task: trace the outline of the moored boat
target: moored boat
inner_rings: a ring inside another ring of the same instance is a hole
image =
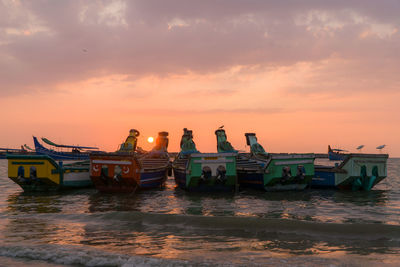
[[[98,148],[96,147],[79,146],[71,145],[63,145],[57,144],[51,141],[46,138],[41,138],[43,142],[54,148],[60,149],[60,152],[53,149],[49,149],[43,146],[34,135],[33,137],[35,148],[36,153],[42,155],[47,155],[56,160],[88,160],[90,154],[94,152],[98,152]],[[67,149],[71,151],[61,151],[61,150]]]
[[[319,188],[328,188],[347,189],[355,191],[360,190],[370,191],[373,187],[387,176],[387,164],[388,154],[372,154],[351,153],[347,154],[342,162],[329,165],[315,165],[315,176],[312,180],[312,187]]]
[[[308,153],[304,154],[294,153],[289,154],[285,153],[267,153],[261,145],[257,141],[256,134],[252,133],[245,133],[246,141],[250,148],[250,153],[239,153],[237,161],[237,167],[238,179],[241,187],[251,187],[268,191],[301,190],[305,189],[311,182],[312,178],[314,175],[314,161],[315,157],[313,153]]]
[[[8,177],[20,186],[25,191],[52,191],[71,188],[77,188],[91,186],[92,184],[89,174],[89,163],[88,161],[65,164],[62,162],[57,162],[47,155],[16,155],[11,154],[7,155],[8,165]]]
[[[233,149],[229,142],[226,139],[225,131],[219,128],[215,133],[217,136],[217,143],[218,153],[199,153],[193,141],[192,131],[185,128],[181,141],[181,151],[173,162],[173,168],[175,180],[178,187],[190,191],[232,191],[237,188],[236,159],[237,151]],[[230,147],[232,150],[228,151]]]
[[[329,144],[328,147],[328,156],[329,160],[332,160],[337,161],[344,160],[347,154],[344,152],[348,152],[347,150],[339,149],[332,149]]]
[[[150,152],[140,153],[136,153],[137,143],[137,138],[140,133],[136,130],[132,129],[125,142],[121,144],[120,148],[117,152],[92,154],[90,157],[91,167],[91,178],[96,188],[100,191],[113,193],[117,192],[124,193],[131,193],[136,191],[136,189],[146,189],[163,187],[168,176],[168,170],[170,169],[169,156],[167,151],[168,143],[168,132],[160,132],[156,140],[156,145]]]

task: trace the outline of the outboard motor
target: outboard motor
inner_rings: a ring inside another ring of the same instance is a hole
[[[282,175],[281,182],[284,183],[288,181],[292,176],[291,170],[290,166],[286,166],[282,168]]]
[[[205,166],[202,168],[202,172],[201,179],[203,181],[207,181],[211,179],[212,175],[212,171],[210,167],[209,166]]]
[[[222,182],[220,183],[225,183],[226,181],[226,168],[224,166],[220,165],[219,167],[218,165],[217,171],[217,175],[216,177],[217,181]]]
[[[296,179],[299,181],[303,181],[305,178],[306,174],[305,167],[303,165],[299,165],[297,166],[297,170]]]

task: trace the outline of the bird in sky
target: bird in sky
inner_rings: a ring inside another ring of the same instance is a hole
[[[381,145],[377,147],[375,148],[381,150],[387,145],[384,144],[385,145]]]
[[[365,145],[361,145],[356,148],[357,150],[361,150],[364,146]]]

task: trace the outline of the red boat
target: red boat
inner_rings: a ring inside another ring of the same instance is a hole
[[[135,154],[123,155],[116,153],[108,153],[106,154],[91,155],[90,158],[91,165],[90,176],[96,188],[101,192],[106,192],[113,193],[117,192],[126,193],[134,193],[138,187],[140,176],[140,164]]]

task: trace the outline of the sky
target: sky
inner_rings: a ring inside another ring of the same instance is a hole
[[[33,146],[32,135],[67,144],[97,146],[104,151],[114,151],[133,128],[140,130],[139,146],[148,149],[153,146],[145,140],[161,131],[169,131],[170,151],[178,151],[183,128],[192,129],[198,149],[203,152],[216,152],[215,130],[223,124],[229,140],[237,150],[247,150],[244,133],[255,132],[260,142],[268,152],[326,152],[329,145],[354,152],[357,145],[365,145],[363,152],[378,153],[376,146],[386,144],[384,151],[394,157],[400,157],[400,0],[338,0],[334,1],[300,0],[273,1],[263,0],[193,0],[39,1],[0,0],[0,147],[18,148],[22,143]]]

